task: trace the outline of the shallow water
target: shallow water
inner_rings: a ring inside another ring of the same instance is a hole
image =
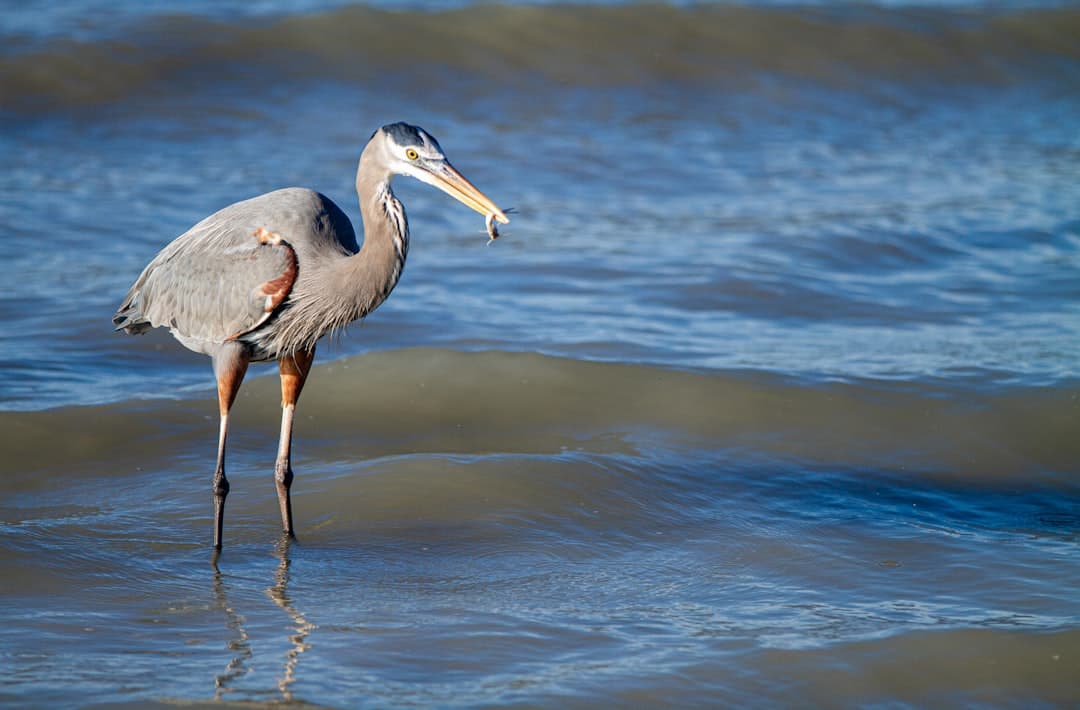
[[[348,707],[826,705],[1064,707],[1080,698],[1080,469],[1080,63],[1077,10],[1069,4],[649,5],[436,5],[326,2],[282,5],[25,4],[3,16],[0,58],[0,214],[9,286],[0,291],[0,425],[6,494],[0,506],[0,703],[14,707],[234,701]],[[299,408],[294,457],[297,542],[280,541],[271,471],[280,409],[273,368],[253,367],[233,414],[224,554],[210,556],[210,480],[217,428],[209,364],[158,333],[136,339],[111,333],[109,318],[141,266],[174,236],[223,204],[292,183],[323,190],[355,219],[354,162],[373,127],[399,118],[423,124],[474,183],[519,214],[488,248],[480,219],[429,189],[398,180],[414,234],[409,264],[392,298],[337,342],[324,344]]]
[[[75,687],[83,701],[147,698],[301,700],[334,706],[529,704],[743,703],[811,697],[818,703],[1067,701],[1074,697],[1080,636],[1075,629],[1079,508],[1070,468],[1080,453],[1073,431],[1078,390],[1016,390],[988,396],[860,383],[808,386],[768,375],[704,374],[512,354],[410,349],[356,357],[319,368],[306,395],[295,499],[299,543],[280,546],[269,465],[275,428],[275,384],[266,378],[251,382],[237,408],[226,549],[214,568],[207,547],[206,461],[216,425],[201,402],[127,403],[81,409],[75,418],[96,422],[84,435],[49,441],[71,425],[71,410],[4,416],[4,429],[19,436],[12,454],[25,465],[3,507],[6,567],[19,570],[18,585],[5,593],[8,608],[33,611],[6,624],[7,699],[65,703]]]

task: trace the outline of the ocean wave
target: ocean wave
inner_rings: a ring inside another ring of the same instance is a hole
[[[872,81],[996,83],[1035,79],[1076,83],[1080,58],[1080,8],[1046,8],[984,12],[940,8],[820,7],[673,6],[655,4],[620,6],[513,6],[475,5],[444,11],[396,11],[360,6],[275,18],[238,18],[230,21],[187,15],[157,16],[127,28],[123,34],[97,40],[41,39],[7,35],[0,61],[0,92],[8,109],[63,108],[119,102],[139,94],[168,94],[234,78],[252,87],[327,79],[370,84],[391,76],[398,90],[425,90],[449,77],[513,87],[528,83],[580,86],[741,83],[754,86],[762,77],[781,76],[845,87]]]
[[[442,349],[408,349],[368,354],[318,366],[305,391],[297,426],[305,454],[328,461],[421,455],[559,455],[570,443],[584,451],[632,453],[640,447],[674,447],[684,451],[731,451],[766,468],[779,462],[945,476],[970,482],[1019,481],[1073,473],[1080,456],[1080,441],[1075,435],[1077,384],[978,391],[955,382],[891,384],[872,381],[814,384],[763,373],[695,372],[495,351],[471,353]],[[6,475],[28,486],[39,470],[82,470],[96,460],[113,474],[170,460],[179,453],[210,451],[217,432],[215,400],[208,389],[203,399],[141,400],[98,406],[66,407],[36,412],[0,412]],[[270,456],[277,434],[279,393],[275,376],[247,382],[235,411],[246,436],[261,442]]]

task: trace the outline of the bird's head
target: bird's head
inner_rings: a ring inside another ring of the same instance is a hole
[[[504,224],[510,222],[504,212],[489,198],[464,177],[447,159],[436,139],[419,127],[401,122],[383,126],[373,134],[368,149],[376,148],[380,161],[391,174],[407,175],[440,189],[474,210],[485,215],[494,215],[494,219]]]

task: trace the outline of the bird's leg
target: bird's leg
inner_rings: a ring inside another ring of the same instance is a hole
[[[314,359],[314,348],[308,351],[302,351],[279,359],[279,364],[282,392],[282,419],[279,446],[275,467],[275,479],[284,533],[290,537],[294,537],[290,493],[291,484],[294,476],[291,467],[291,439],[295,406]]]
[[[229,412],[246,373],[249,361],[245,353],[238,349],[214,358],[214,367],[218,385],[220,424],[217,463],[213,480],[214,512],[214,550],[220,550],[222,545],[223,517],[224,504],[230,487],[225,474],[224,464]]]

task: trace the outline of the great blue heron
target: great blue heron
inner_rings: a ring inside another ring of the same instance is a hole
[[[229,413],[250,362],[276,359],[279,364],[283,409],[275,478],[284,532],[293,537],[291,502],[291,436],[295,406],[313,361],[316,344],[321,337],[367,315],[385,300],[400,278],[409,248],[409,227],[403,207],[390,188],[393,175],[409,175],[442,190],[478,212],[507,224],[506,214],[449,163],[437,141],[419,127],[397,122],[375,131],[362,153],[355,179],[365,236],[361,248],[347,215],[327,197],[305,188],[286,188],[232,204],[201,221],[162,250],[141,273],[114,316],[117,329],[136,334],[164,325],[188,349],[211,356],[217,381],[220,418],[217,464],[213,478],[215,550],[221,548],[224,504],[230,487],[223,468]]]

